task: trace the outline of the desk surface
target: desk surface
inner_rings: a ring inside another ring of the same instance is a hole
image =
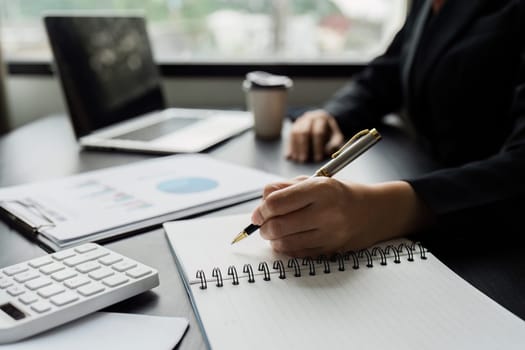
[[[80,150],[76,142],[66,116],[50,116],[20,128],[0,138],[0,187],[48,179],[152,158],[152,155],[113,152]],[[204,349],[205,345],[187,296],[173,261],[163,230],[160,228],[105,244],[109,248],[138,260],[159,270],[161,285],[153,290],[110,307],[108,311],[187,317],[191,326],[180,344],[179,349]],[[525,279],[521,276],[525,269],[522,248],[510,245],[504,249],[474,250],[469,251],[439,248],[433,251],[439,258],[469,282],[520,317],[525,320]],[[383,140],[336,176],[366,183],[406,178],[432,169],[433,165],[415,145],[394,128],[378,127],[383,136]],[[308,175],[318,168],[319,164],[300,165],[285,160],[283,156],[286,145],[286,129],[281,140],[270,142],[258,141],[250,131],[210,149],[207,153],[219,159],[275,173],[287,177],[294,177],[301,174]],[[43,250],[0,221],[0,266],[7,266],[45,254]],[[251,201],[206,214],[212,216],[248,212],[253,209],[258,201]]]

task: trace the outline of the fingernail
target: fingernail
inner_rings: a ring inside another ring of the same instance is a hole
[[[260,209],[256,209],[252,215],[252,223],[260,226],[264,221],[264,220],[259,210]]]

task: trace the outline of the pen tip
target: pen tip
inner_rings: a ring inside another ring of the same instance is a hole
[[[243,231],[241,232],[235,237],[231,243],[232,245],[247,237],[249,235],[245,232],[247,231]]]

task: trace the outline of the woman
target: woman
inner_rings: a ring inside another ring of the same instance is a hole
[[[305,162],[312,156],[317,162],[342,143],[344,138],[361,129],[376,126],[384,115],[397,111],[404,116],[406,127],[433,156],[443,165],[443,169],[411,179],[368,185],[327,178],[300,179],[267,185],[262,202],[252,213],[253,224],[261,225],[261,236],[270,240],[275,251],[297,256],[326,254],[337,251],[367,247],[379,241],[423,231],[427,238],[440,238],[452,228],[466,236],[492,235],[496,229],[507,235],[520,234],[512,231],[512,221],[525,211],[525,80],[520,76],[525,37],[525,1],[516,0],[440,1],[414,0],[406,22],[384,54],[373,61],[321,109],[306,113],[293,124],[288,156],[293,161]]]

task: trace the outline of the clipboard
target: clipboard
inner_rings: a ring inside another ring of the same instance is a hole
[[[218,160],[203,154],[182,154],[132,163],[41,182],[9,187],[0,189],[0,218],[42,246],[46,251],[55,251],[90,241],[100,243],[145,231],[168,221],[187,217],[260,197],[264,186],[270,182],[282,180],[279,176],[254,169]]]

